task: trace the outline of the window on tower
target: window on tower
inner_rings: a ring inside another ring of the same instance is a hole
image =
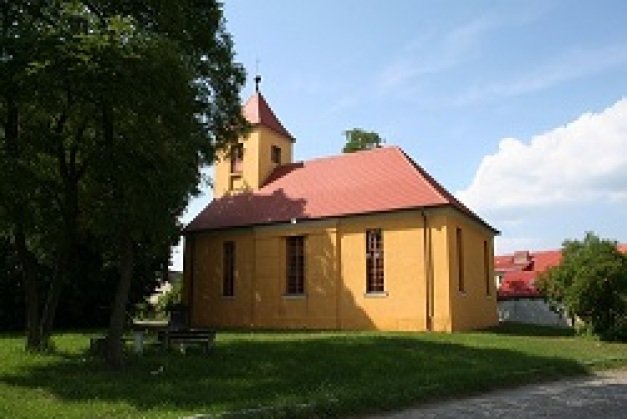
[[[281,164],[281,148],[273,145],[271,148],[271,162],[279,165]]]
[[[243,169],[243,157],[244,151],[243,144],[232,145],[231,150],[230,157],[231,173],[241,173]]]

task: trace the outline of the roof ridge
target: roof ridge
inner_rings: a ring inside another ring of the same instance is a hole
[[[479,221],[497,234],[501,234],[498,230],[491,226],[459,200],[449,191],[434,178],[421,166],[416,162],[398,146],[391,147],[397,150],[413,168],[426,184],[436,193],[449,204],[452,205],[473,218]]]
[[[428,175],[425,169],[417,163],[410,157],[398,146],[393,146],[394,149],[401,154],[407,164],[409,164],[414,170],[417,175],[424,181],[425,181],[430,188],[431,189],[444,200],[448,201],[448,197],[444,195],[440,189],[445,189],[435,181],[435,179]]]
[[[383,150],[388,150],[395,149],[400,150],[400,146],[392,145],[390,146],[386,146],[363,150],[355,151],[357,152],[335,154],[326,156],[316,157],[306,160],[301,160],[288,163],[282,164],[274,168],[265,181],[262,186],[263,187],[277,180],[283,176],[275,176],[279,173],[283,172],[287,168],[292,167],[303,166],[308,163],[332,160],[337,160],[347,158],[352,158],[362,153],[379,152]],[[288,171],[282,175],[289,173]]]
[[[365,153],[380,152],[384,150],[398,149],[398,146],[392,145],[391,146],[377,147],[370,149],[361,150],[353,152],[347,153],[340,153],[326,156],[316,157],[306,160],[302,160],[298,162],[293,163],[304,163],[323,160],[350,158],[360,155],[362,155]]]

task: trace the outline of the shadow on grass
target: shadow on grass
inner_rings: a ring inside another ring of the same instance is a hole
[[[485,331],[497,334],[518,336],[541,337],[571,337],[575,335],[575,332],[573,328],[545,326],[512,322],[503,322],[497,326],[485,330]]]
[[[127,370],[117,373],[108,371],[98,361],[78,355],[67,354],[57,361],[44,365],[33,365],[20,369],[19,374],[0,374],[0,382],[24,388],[43,389],[62,401],[87,402],[95,400],[128,404],[141,411],[157,415],[179,415],[197,413],[216,414],[270,406],[274,410],[268,416],[321,415],[353,414],[402,408],[423,401],[444,398],[560,376],[584,373],[586,368],[572,360],[551,356],[534,356],[507,349],[481,348],[445,342],[434,342],[419,336],[378,336],[322,335],[300,339],[298,335],[283,339],[271,335],[219,340],[211,356],[149,353],[143,357],[131,358]],[[303,410],[291,411],[291,406],[300,406]],[[252,410],[253,417],[264,411]]]

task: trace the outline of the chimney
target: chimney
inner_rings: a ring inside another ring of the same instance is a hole
[[[529,251],[516,251],[514,254],[513,260],[514,264],[519,265],[524,265],[528,264],[531,260]]]

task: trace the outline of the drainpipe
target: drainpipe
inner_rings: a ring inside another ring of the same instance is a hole
[[[426,313],[426,329],[430,331],[433,327],[433,286],[430,273],[430,263],[431,245],[428,233],[428,222],[426,213],[423,209],[421,213],[423,221],[423,249],[424,273],[426,289],[425,296],[426,303],[425,307]]]
[[[186,238],[189,242],[189,266],[188,264],[189,272],[189,290],[187,290],[187,322],[188,326],[191,326],[193,306],[194,290],[194,265],[195,243],[195,238],[193,234],[189,234]]]

